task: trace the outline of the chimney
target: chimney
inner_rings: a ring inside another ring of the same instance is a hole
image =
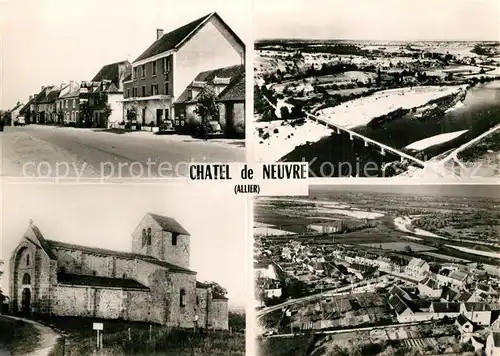
[[[157,40],[159,40],[163,35],[163,31],[164,33],[163,29],[157,29],[156,32],[157,36]]]

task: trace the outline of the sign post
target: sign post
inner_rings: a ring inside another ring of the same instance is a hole
[[[99,332],[103,330],[103,323],[93,323],[93,330],[95,330],[97,331],[96,340],[96,344],[98,351],[101,347],[102,349],[102,334]]]

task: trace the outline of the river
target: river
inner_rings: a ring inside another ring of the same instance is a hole
[[[500,122],[500,81],[494,81],[488,83],[478,84],[468,90],[463,102],[464,106],[459,108],[455,108],[442,116],[437,118],[429,118],[415,117],[415,113],[410,113],[401,117],[376,127],[366,126],[354,130],[368,137],[395,148],[400,149],[414,142],[440,134],[463,130],[468,130],[477,125],[482,126],[471,136],[475,137]]]

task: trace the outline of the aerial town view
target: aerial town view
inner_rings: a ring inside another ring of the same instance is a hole
[[[254,242],[254,268],[257,347],[261,356],[278,355],[320,356],[325,355],[497,355],[500,350],[500,277],[499,260],[500,202],[495,186],[312,186],[307,197],[280,197],[258,198],[255,203]]]
[[[72,177],[104,177],[123,178],[184,176],[190,161],[244,161],[245,115],[245,44],[236,31],[244,32],[244,26],[238,26],[238,7],[225,6],[219,15],[208,2],[195,8],[187,4],[177,6],[178,14],[172,12],[167,4],[160,5],[155,2],[136,10],[133,6],[122,7],[120,15],[100,21],[94,15],[114,12],[118,6],[109,0],[103,7],[100,2],[69,2],[50,14],[45,13],[54,1],[47,0],[27,9],[22,3],[8,3],[2,61],[5,70],[1,85],[9,90],[4,92],[1,105],[0,120],[4,132],[0,138],[3,148],[3,173],[8,176],[51,177],[62,174]],[[69,38],[62,29],[69,23],[87,22],[89,26],[78,27]],[[22,16],[37,18],[24,26],[13,20]],[[123,18],[138,19],[140,23],[132,22],[123,27]],[[36,57],[39,66],[24,63]],[[17,46],[22,41],[24,45],[21,54]],[[236,30],[229,26],[236,22]],[[118,172],[118,163],[123,164]]]
[[[342,1],[331,1],[330,16],[321,15],[321,0],[288,10],[299,17],[296,28],[273,26],[268,23],[272,10],[263,12],[261,21],[257,16],[257,32],[261,37],[255,40],[254,82],[254,156],[259,161],[309,161],[313,177],[382,177],[441,178],[446,175],[491,178],[499,175],[500,85],[500,43],[498,39],[498,16],[488,16],[487,11],[498,14],[498,6],[486,1],[446,3],[446,7],[429,4],[436,19],[435,27],[429,27],[424,14],[415,15],[427,7],[417,2],[398,8],[393,17],[380,16],[379,8],[397,8],[395,1],[385,0],[376,5],[363,3],[365,27],[359,26],[351,7],[342,6]],[[471,28],[474,33],[466,33],[446,21],[451,11],[460,12],[460,17],[473,10],[480,13],[484,26]],[[337,20],[346,26],[336,25]]]

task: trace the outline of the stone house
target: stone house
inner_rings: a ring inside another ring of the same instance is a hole
[[[228,329],[228,300],[224,296],[214,295],[211,286],[196,282],[196,272],[189,269],[190,235],[175,219],[150,213],[147,213],[132,233],[132,252],[122,252],[71,244],[45,239],[39,229],[32,222],[10,258],[10,271],[11,307],[15,310],[30,313],[48,314],[58,316],[73,316],[148,322],[174,327],[189,328],[196,327],[216,329]]]
[[[124,120],[123,115],[123,110],[122,105],[124,88],[123,81],[132,73],[132,65],[127,61],[121,61],[103,66],[88,85],[88,94],[89,104],[92,109],[92,121],[99,126],[103,127],[107,124],[107,128],[118,127],[119,123]],[[104,122],[103,111],[106,105],[109,105],[112,111],[107,123]]]
[[[174,123],[177,131],[183,133],[194,133],[201,124],[202,118],[195,113],[196,106],[198,102],[197,97],[207,86],[212,89],[217,98],[218,104],[219,117],[209,118],[213,120],[219,121],[224,132],[229,137],[244,136],[244,75],[245,69],[243,65],[234,65],[232,66],[209,70],[198,73],[191,83],[186,87],[174,104],[176,115]],[[243,95],[239,92],[243,89]]]
[[[442,294],[442,289],[439,285],[439,284],[435,279],[430,276],[428,277],[427,277],[418,284],[418,289],[420,294],[427,297],[432,298],[440,298]]]
[[[421,259],[417,258],[413,258],[405,268],[405,273],[409,276],[413,278],[418,281],[422,280],[429,272],[430,268],[429,264],[425,261]]]
[[[491,331],[486,340],[485,349],[484,354],[487,356],[500,356],[500,331],[496,330],[492,331]]]
[[[63,124],[68,125],[77,125],[80,121],[80,104],[86,101],[82,92],[80,84],[72,81],[67,85],[63,86],[56,101],[56,106],[57,114],[62,113]]]
[[[466,302],[461,304],[460,309],[462,314],[470,320],[470,321],[479,325],[484,325],[489,326],[492,321],[492,310],[489,304],[485,303],[475,302]]]
[[[55,104],[55,98],[57,98],[57,95],[54,96],[49,94],[55,90],[55,86],[42,86],[40,92],[35,95],[33,102],[33,114],[34,116],[32,120],[35,123],[44,123],[50,120],[51,116],[52,100]],[[52,96],[49,101],[49,95]]]
[[[174,105],[184,90],[199,73],[217,68],[243,64],[245,56],[245,47],[242,41],[222,19],[217,13],[211,13],[165,34],[161,28],[157,30],[156,39],[132,64],[132,74],[124,80],[124,118],[127,119],[127,111],[134,110],[138,113],[137,121],[143,126],[159,127],[166,121],[180,120],[180,113],[175,112]]]
[[[10,121],[11,125],[14,125],[14,122],[17,121],[20,115],[20,112],[24,105],[18,101],[14,107],[9,111],[10,115]],[[6,124],[8,124],[7,122]]]
[[[37,100],[37,111],[38,123],[52,123],[57,122],[57,115],[56,102],[58,98],[60,93],[60,89],[54,86],[50,86],[45,89],[46,94]]]

